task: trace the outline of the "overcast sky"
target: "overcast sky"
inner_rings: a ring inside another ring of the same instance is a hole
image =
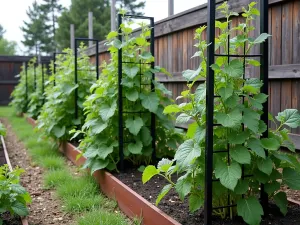
[[[0,0],[0,24],[5,28],[6,32],[4,37],[9,40],[13,40],[17,42],[19,47],[18,52],[20,54],[24,48],[21,43],[22,38],[23,40],[23,35],[20,28],[23,24],[23,20],[28,20],[26,13],[26,11],[32,4],[34,0]],[[146,6],[144,12],[146,16],[154,16],[156,21],[160,20],[167,17],[168,11],[168,0],[146,0]],[[175,14],[196,6],[207,2],[207,0],[174,0],[174,8]],[[71,0],[60,0],[61,4],[66,7],[70,7]],[[36,1],[41,2],[41,0]]]

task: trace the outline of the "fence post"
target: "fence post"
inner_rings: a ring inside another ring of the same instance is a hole
[[[115,4],[116,6],[116,0],[112,0],[111,3],[111,31],[117,30],[116,29],[116,9]]]
[[[75,51],[75,48],[74,50],[75,46],[74,42],[75,38],[75,29],[74,24],[70,24],[70,45],[72,46],[70,46],[73,51]]]
[[[88,34],[89,39],[93,39],[93,12],[89,12],[88,15],[88,28],[89,36]],[[93,44],[93,41],[89,41],[89,46],[90,48]]]

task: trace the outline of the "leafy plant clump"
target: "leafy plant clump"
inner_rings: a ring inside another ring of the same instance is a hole
[[[4,125],[0,122],[0,136],[6,136],[6,129]]]
[[[25,216],[28,215],[28,210],[26,205],[31,202],[31,198],[29,194],[25,189],[25,188],[20,185],[20,176],[25,170],[18,168],[10,172],[8,165],[4,164],[6,165],[0,167],[0,213],[9,212],[13,215]],[[4,223],[0,217],[0,224]]]
[[[27,69],[27,94],[26,91],[26,72],[24,66],[22,66],[22,69],[19,75],[17,75],[19,78],[19,82],[18,84],[13,91],[11,95],[12,100],[10,104],[14,109],[17,114],[25,113],[28,109],[28,105],[30,101],[30,95],[35,92],[34,91],[34,66],[37,58],[33,58],[29,61]]]
[[[86,97],[89,93],[89,89],[96,79],[96,74],[94,66],[90,65],[89,58],[84,52],[85,48],[81,45],[78,51],[80,52],[77,62],[78,76],[78,81],[76,85],[74,75],[75,73],[74,56],[71,49],[64,49],[65,55],[59,55],[56,62],[57,66],[56,74],[49,77],[49,81],[45,93],[46,97],[46,101],[38,118],[38,122],[37,129],[45,136],[61,140],[69,140],[70,136],[69,131],[76,127],[80,128],[84,121],[85,117],[83,113],[83,103]],[[78,97],[76,103],[78,107],[78,117],[75,119],[75,89],[78,89]],[[55,79],[55,86],[52,85]]]
[[[287,197],[285,192],[281,191],[281,186],[287,186],[291,189],[300,190],[300,166],[297,155],[294,154],[295,147],[288,135],[289,129],[300,126],[300,115],[296,109],[288,109],[278,114],[275,118],[269,114],[269,118],[275,125],[277,129],[268,131],[268,138],[262,137],[268,126],[261,120],[263,105],[269,96],[259,92],[263,84],[258,78],[243,78],[245,71],[243,66],[260,66],[259,62],[253,59],[234,58],[216,57],[216,63],[211,66],[215,73],[215,80],[214,93],[219,97],[215,98],[214,113],[214,123],[222,125],[214,128],[214,151],[220,151],[229,149],[229,157],[226,152],[213,155],[213,179],[219,179],[220,182],[213,182],[213,207],[220,207],[228,205],[228,194],[230,194],[229,204],[237,204],[237,207],[216,209],[212,212],[222,218],[238,215],[242,217],[247,224],[254,225],[260,224],[261,217],[264,213],[261,205],[257,198],[260,193],[260,184],[264,184],[265,190],[269,198],[273,199],[283,214],[287,214]],[[145,168],[142,179],[144,184],[154,176],[159,175],[164,177],[170,182],[161,191],[157,198],[156,205],[173,187],[177,192],[181,200],[188,197],[191,212],[198,210],[204,204],[205,144],[206,120],[206,83],[200,85],[192,92],[196,80],[206,77],[206,58],[204,54],[208,45],[201,37],[206,26],[196,29],[195,38],[199,42],[195,45],[200,50],[194,55],[200,57],[201,61],[199,68],[195,71],[191,70],[184,71],[183,75],[188,82],[188,90],[182,92],[178,98],[182,98],[187,101],[181,105],[172,104],[163,109],[165,114],[173,114],[178,113],[177,122],[185,122],[190,119],[196,121],[189,125],[186,136],[187,140],[179,146],[173,160],[165,159],[161,160],[157,166],[149,166]],[[216,21],[216,28],[220,30],[220,34],[216,39],[216,51],[233,54],[240,54],[244,48],[247,55],[252,47],[265,41],[270,35],[264,33],[256,38],[251,38],[249,33],[256,28],[250,25],[259,12],[255,7],[256,3],[252,2],[242,15],[246,21],[234,27],[230,19],[238,13],[229,12],[227,2],[217,8],[226,18],[225,22]],[[280,151],[281,147],[287,148],[289,152]],[[173,183],[176,174],[181,176]],[[230,49],[227,48],[227,41],[230,41]]]
[[[83,150],[84,156],[88,158],[84,167],[89,167],[92,173],[96,170],[104,168],[111,170],[115,170],[119,160],[118,135],[119,126],[118,121],[118,49],[122,49],[123,62],[122,81],[124,101],[123,100],[124,122],[124,151],[125,159],[130,162],[135,166],[143,164],[147,165],[151,162],[152,148],[152,140],[150,129],[151,113],[154,113],[156,118],[156,133],[157,157],[164,157],[173,156],[177,144],[181,139],[181,135],[175,129],[172,120],[172,116],[163,114],[164,105],[171,103],[168,97],[171,93],[161,84],[156,81],[152,81],[152,74],[158,72],[168,73],[163,68],[158,67],[151,68],[150,63],[154,62],[154,58],[149,51],[149,43],[146,39],[150,37],[151,29],[146,25],[140,22],[141,29],[141,33],[136,37],[132,35],[131,23],[127,24],[123,23],[118,31],[122,34],[123,42],[117,40],[118,32],[112,32],[108,34],[107,38],[111,59],[109,64],[103,63],[100,78],[91,88],[91,94],[87,99],[84,104],[87,117],[84,125],[81,131],[75,131],[74,137],[83,132],[84,138],[80,144],[79,148]],[[151,81],[155,87],[155,91],[151,90]]]

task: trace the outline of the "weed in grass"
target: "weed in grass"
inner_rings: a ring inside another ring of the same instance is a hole
[[[52,155],[53,156],[40,157],[38,161],[41,166],[47,169],[53,170],[60,169],[64,168],[65,167],[65,163],[63,157],[56,156]]]
[[[129,225],[129,223],[127,222],[125,217],[119,213],[114,213],[116,212],[110,213],[112,212],[107,212],[100,210],[95,211],[89,212],[80,217],[77,221],[77,225]]]
[[[68,185],[64,185],[58,186],[57,191],[58,198],[59,197],[65,199],[65,198],[72,197],[79,197],[77,196],[86,197],[93,196],[97,194],[98,194],[98,188],[96,184],[92,178],[90,177],[84,176],[73,180],[70,184],[69,182]]]
[[[68,171],[64,169],[60,170],[51,170],[47,172],[44,176],[44,187],[47,189],[54,188],[67,183],[67,184],[72,182],[72,177]]]

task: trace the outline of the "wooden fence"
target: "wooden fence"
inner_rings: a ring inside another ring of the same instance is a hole
[[[300,110],[300,0],[269,0],[269,32],[272,36],[269,42],[269,109],[275,116],[279,112],[287,108],[296,108]],[[190,57],[198,50],[194,46],[195,42],[193,38],[195,30],[201,25],[207,24],[207,5],[205,4],[172,16],[155,23],[155,50],[156,64],[165,68],[174,75],[172,78],[159,74],[156,75],[157,80],[164,83],[168,89],[172,91],[174,100],[185,88],[187,84],[182,77],[182,71],[189,69],[196,69],[199,65],[199,59]],[[252,0],[229,0],[232,10],[237,12],[241,12],[243,7],[250,3]],[[104,41],[99,44],[100,54],[98,55],[100,62],[109,60],[110,56]],[[292,130],[294,141],[300,150],[300,128]],[[92,62],[95,61],[95,48],[94,46],[87,50]],[[237,24],[243,22],[243,17],[233,18],[233,24]],[[250,71],[248,76],[257,76],[257,71]],[[220,14],[216,14],[216,18],[221,19]],[[204,33],[202,38],[206,39],[206,33]],[[259,28],[259,20],[255,25]],[[258,35],[259,29],[253,35]],[[219,0],[218,5],[224,1]],[[258,49],[253,50],[256,54]]]

